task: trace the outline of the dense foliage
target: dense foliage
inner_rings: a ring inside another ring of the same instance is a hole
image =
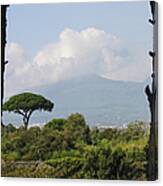
[[[76,113],[71,115],[66,119],[54,119],[42,127],[32,127],[25,131],[23,127],[17,128],[10,124],[2,128],[2,176],[32,177],[67,178],[103,179],[119,179],[142,180],[146,180],[146,157],[145,148],[148,142],[149,130],[142,122],[134,122],[123,128],[108,128],[104,129],[100,128],[91,128],[86,123],[84,117],[80,114]]]
[[[26,129],[27,129],[30,117],[33,112],[37,110],[52,111],[54,104],[50,101],[43,97],[43,96],[35,94],[29,92],[25,92],[17,95],[12,96],[8,101],[4,103],[3,107],[3,111],[7,111],[17,113],[15,114],[19,114],[23,116],[23,121]]]

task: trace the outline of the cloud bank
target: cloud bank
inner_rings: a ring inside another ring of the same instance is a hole
[[[133,81],[143,81],[150,75],[150,63],[145,50],[142,50],[142,46],[129,45],[120,38],[105,32],[105,31],[94,28],[88,28],[81,31],[77,31],[67,28],[60,33],[58,41],[46,45],[31,59],[27,54],[28,52],[24,50],[22,46],[17,43],[8,43],[6,52],[8,63],[6,70],[6,91],[8,96],[24,90],[29,90],[33,87],[49,84],[69,79],[76,77],[94,74],[114,80]]]

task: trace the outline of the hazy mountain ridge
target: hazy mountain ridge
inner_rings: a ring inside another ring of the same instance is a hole
[[[54,101],[55,105],[52,113],[38,113],[33,114],[32,119],[33,122],[46,122],[51,119],[55,117],[66,117],[73,112],[79,112],[85,115],[87,121],[89,125],[104,124],[121,124],[132,121],[137,120],[141,120],[148,121],[149,116],[146,98],[143,91],[146,84],[142,83],[133,82],[115,81],[104,78],[97,76],[88,76],[80,78],[76,78],[45,86],[35,88],[31,91],[42,94],[46,97]]]
[[[52,99],[56,104],[54,111],[54,115],[67,115],[72,112],[81,112],[86,115],[88,122],[93,123],[109,123],[107,122],[114,123],[123,123],[129,121],[138,119],[142,119],[147,120],[148,118],[148,111],[146,98],[143,91],[145,86],[143,83],[131,82],[116,81],[110,80],[96,76],[86,76],[88,77],[79,78],[65,81],[48,86],[48,88],[46,87],[39,88],[37,91]],[[63,111],[66,114],[62,114]]]

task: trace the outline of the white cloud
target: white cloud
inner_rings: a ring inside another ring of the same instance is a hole
[[[6,75],[6,85],[7,83],[6,91],[8,95],[21,91],[25,89],[27,90],[32,87],[47,84],[74,77],[79,76],[90,74],[95,74],[109,78],[114,80],[135,81],[144,81],[149,75],[150,67],[150,63],[147,58],[145,51],[140,48],[136,48],[135,46],[129,46],[119,38],[113,35],[107,33],[102,30],[99,30],[95,28],[89,28],[78,32],[68,28],[61,32],[59,38],[57,42],[48,44],[41,50],[37,53],[33,59],[31,59],[27,56],[26,52],[19,44],[15,43],[11,43],[7,45],[7,58],[9,62],[7,66]]]

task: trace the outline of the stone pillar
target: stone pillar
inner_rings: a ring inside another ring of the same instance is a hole
[[[149,53],[150,58],[151,56],[152,69],[151,82],[151,86],[147,84],[145,91],[149,102],[150,112],[151,114],[150,129],[149,144],[147,152],[147,161],[148,159],[147,168],[147,179],[151,181],[156,180],[158,177],[158,5],[155,1],[150,1],[151,17],[152,18],[148,20],[153,28],[153,47]]]
[[[1,21],[1,30],[0,28],[1,36],[1,51],[0,55],[1,59],[1,125],[3,126],[2,116],[3,114],[2,109],[4,94],[4,78],[5,66],[7,63],[7,61],[5,61],[5,53],[6,37],[6,27],[7,23],[5,22],[7,22],[6,17],[6,13],[8,5],[1,5],[0,15]]]

